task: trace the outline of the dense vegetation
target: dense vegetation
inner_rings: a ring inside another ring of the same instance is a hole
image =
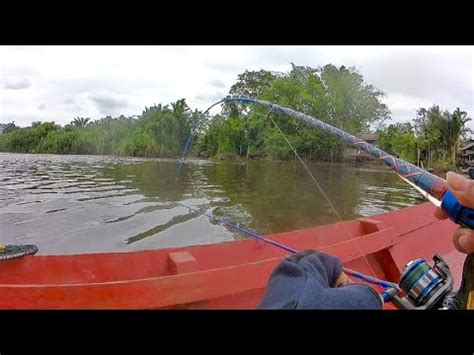
[[[263,70],[256,72],[246,72],[238,76],[237,83],[231,87],[230,94],[254,97],[280,104],[322,119],[326,122],[352,133],[357,134],[368,130],[370,124],[383,121],[388,118],[389,110],[381,101],[384,93],[365,83],[362,77],[354,68],[339,67],[328,65],[321,68],[302,67],[293,65],[289,73],[274,73]],[[230,155],[253,157],[270,157],[282,159],[293,158],[293,153],[278,130],[266,116],[266,111],[262,107],[231,104],[224,108],[225,115],[211,121],[199,146],[199,150],[211,156]],[[346,148],[346,144],[316,128],[305,126],[295,119],[276,114],[275,121],[301,155],[308,158],[327,159],[341,158]]]
[[[292,69],[285,73],[265,71],[246,71],[240,75],[228,94],[254,97],[277,103],[314,116],[356,135],[372,130],[379,133],[379,146],[389,152],[412,162],[423,162],[428,166],[447,162],[456,164],[458,146],[467,132],[466,123],[470,120],[465,112],[458,109],[452,113],[441,110],[437,105],[427,109],[421,108],[412,122],[387,124],[390,112],[382,100],[384,93],[367,83],[355,68],[337,67],[331,64],[316,68],[292,65]],[[34,122],[30,127],[20,128],[13,123],[0,126],[0,151],[42,153],[77,154],[113,154],[137,156],[175,157],[179,155],[187,134],[200,115],[199,111],[189,109],[185,98],[169,105],[147,107],[139,117],[107,117],[94,121],[87,118],[76,118],[64,128],[52,122]],[[259,106],[232,103],[224,106],[221,113],[207,118],[195,139],[193,154],[208,157],[224,158],[247,157],[285,159],[293,158],[293,152],[275,126],[266,116],[267,112]],[[272,117],[301,155],[309,159],[328,160],[341,159],[347,150],[347,144],[318,129],[306,126],[295,119],[275,113]]]
[[[417,111],[417,115],[413,122],[409,122],[392,124],[379,132],[379,147],[401,158],[409,161],[423,164],[426,167],[435,167],[445,170],[453,170],[459,162],[458,157],[459,148],[462,141],[470,131],[466,125],[471,119],[467,117],[467,113],[458,108],[451,113],[446,110],[442,111],[438,106],[435,105],[428,109],[421,108]]]
[[[21,128],[17,127],[13,124],[5,125],[4,132],[0,137],[0,151],[31,153],[86,154],[113,154],[137,156],[176,156],[180,150],[191,125],[198,116],[198,111],[191,112],[183,99],[168,106],[159,105],[147,108],[138,119],[124,116],[113,118],[109,116],[92,122],[87,118],[76,118],[68,125],[61,127],[53,122],[33,122],[31,127]]]

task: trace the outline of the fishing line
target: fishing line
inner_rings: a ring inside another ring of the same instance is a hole
[[[316,179],[307,166],[301,158],[297,151],[288,139],[279,126],[271,116],[273,109],[268,112],[267,116],[275,126],[278,130],[286,142],[290,147],[293,151],[295,155],[308,173],[315,184],[329,205],[336,215],[340,222],[344,227],[348,233],[352,240],[354,236],[343,220],[330,200]],[[369,269],[372,274],[375,275],[375,272],[368,261],[365,255],[360,248],[358,244],[354,242],[355,245]]]
[[[263,236],[257,233],[242,227],[235,225],[228,221],[222,218],[203,212],[199,208],[191,207],[183,203],[177,202],[177,204],[187,208],[192,211],[196,211],[201,213],[205,216],[237,231],[243,234],[279,248],[293,254],[299,253],[299,251],[295,249],[278,242],[274,241]],[[349,275],[367,282],[386,288],[394,288],[400,290],[399,286],[397,284],[370,276],[342,266],[342,271]]]
[[[260,103],[256,100],[247,98],[225,98],[212,105],[203,112],[191,129],[187,137],[179,164],[178,171],[178,176],[180,175],[184,161],[189,151],[193,133],[204,119],[206,114],[210,109],[219,104],[235,100],[247,103]],[[277,245],[278,243],[270,240],[244,228],[236,226],[223,219],[204,213],[204,215],[246,235],[256,238],[290,252],[294,253],[299,252],[284,245]],[[363,274],[347,268],[343,268],[343,271],[352,276],[370,283],[376,284],[385,288],[392,287],[401,290],[397,284],[386,281],[380,280],[374,277]],[[321,188],[316,180],[290,143],[290,146],[293,150],[320,190],[328,203],[335,212],[336,215],[343,225],[348,231],[350,236],[353,237],[353,235],[344,223],[325,193]],[[375,273],[357,244],[356,242],[355,244],[361,255],[364,259],[374,276]],[[278,107],[282,113],[286,113],[283,108],[273,104],[269,104],[272,111],[274,107]],[[183,204],[179,204],[192,210],[194,209]],[[324,123],[322,123],[322,129],[327,130]],[[283,135],[286,141],[286,136]],[[278,129],[281,131],[277,125]]]
[[[183,150],[181,159],[179,160],[178,169],[178,177],[180,175],[184,161],[188,152],[190,148],[191,143],[193,134],[195,130],[199,127],[201,123],[205,118],[206,114],[214,107],[226,101],[226,99],[222,99],[209,107],[203,112],[200,115],[194,124],[191,128],[185,140],[185,144]]]

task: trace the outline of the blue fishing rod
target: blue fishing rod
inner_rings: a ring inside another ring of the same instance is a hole
[[[295,249],[278,242],[274,241],[248,229],[238,226],[222,218],[203,212],[196,208],[191,207],[182,203],[177,203],[180,205],[189,209],[193,211],[200,212],[205,216],[212,220],[219,222],[219,223],[228,227],[247,236],[261,241],[268,244],[272,245],[276,247],[292,254],[298,253],[299,251]],[[394,288],[398,290],[399,288],[397,284],[375,278],[358,272],[348,268],[342,267],[343,271],[349,275],[367,282],[381,286],[385,288]]]
[[[462,205],[448,189],[446,180],[403,160],[393,156],[382,150],[354,136],[349,133],[313,117],[289,108],[278,105],[267,101],[245,97],[231,97],[229,96],[210,106],[199,118],[193,126],[186,140],[179,167],[180,168],[189,151],[192,133],[197,129],[204,119],[209,110],[219,104],[235,102],[246,104],[254,104],[262,106],[270,110],[295,118],[305,124],[321,129],[329,134],[334,136],[354,147],[360,149],[373,157],[382,161],[389,167],[394,170],[397,175],[420,192],[426,198],[437,207],[442,208],[452,221],[458,224],[474,229],[474,210]]]

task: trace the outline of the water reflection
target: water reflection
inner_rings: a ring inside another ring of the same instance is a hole
[[[177,162],[172,160],[109,157],[12,154],[0,154],[0,243],[36,243],[42,253],[77,253],[132,250],[220,242],[239,238],[233,232],[203,216],[202,212],[211,213],[264,234],[293,230],[337,221],[337,217],[302,166],[294,162],[253,161],[236,163],[200,161],[188,161],[177,176]],[[409,206],[423,201],[418,193],[382,166],[350,166],[343,164],[311,163],[309,168],[341,217],[347,219],[371,215]],[[198,211],[188,209],[182,204],[198,208]]]

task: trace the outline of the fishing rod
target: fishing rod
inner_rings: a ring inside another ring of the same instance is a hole
[[[254,103],[295,118],[302,122],[311,126],[323,129],[326,132],[339,138],[354,147],[362,150],[373,157],[382,161],[388,166],[394,170],[396,174],[406,182],[415,188],[425,197],[437,207],[441,207],[455,223],[474,229],[474,210],[461,205],[454,196],[448,189],[446,180],[403,160],[393,156],[382,150],[351,134],[313,117],[294,110],[290,108],[285,107],[262,100],[244,97],[227,97],[212,105],[212,106],[204,112],[206,113],[213,107],[220,103],[238,102],[245,103]],[[181,163],[185,158],[189,150],[191,140],[189,134],[182,156]],[[204,119],[204,113],[193,127],[192,132],[196,129]]]
[[[258,104],[272,111],[276,111],[297,119],[301,122],[322,129],[328,133],[365,152],[376,159],[382,160],[388,166],[393,169],[398,176],[413,187],[432,203],[443,210],[453,222],[474,230],[474,210],[462,205],[448,189],[447,181],[401,159],[397,158],[351,134],[311,116],[267,101],[245,97],[229,96],[212,105],[204,112],[206,113],[213,107],[220,103],[239,102],[249,104]],[[408,309],[427,309],[431,308],[444,309],[450,309],[474,307],[474,257],[471,253],[466,258],[464,265],[461,287],[457,292],[452,291],[453,285],[452,276],[448,266],[438,254],[433,257],[434,264],[433,268],[423,259],[413,260],[406,265],[400,280],[400,286],[405,292],[407,296],[399,297],[397,287],[385,292],[383,297],[392,299],[398,307]],[[191,130],[186,143],[180,163],[180,169],[188,152],[192,133],[202,122],[205,117],[203,113]]]
[[[279,248],[290,253],[295,254],[299,252],[299,251],[295,249],[278,242],[274,241],[263,236],[258,233],[236,225],[224,219],[210,214],[205,212],[201,212],[198,208],[191,207],[182,203],[177,203],[180,205],[194,211],[200,212],[205,216],[241,233],[248,236]],[[399,290],[398,285],[394,283],[378,279],[358,272],[349,268],[343,267],[342,270],[347,274],[367,282],[381,286],[385,288],[394,288]]]

